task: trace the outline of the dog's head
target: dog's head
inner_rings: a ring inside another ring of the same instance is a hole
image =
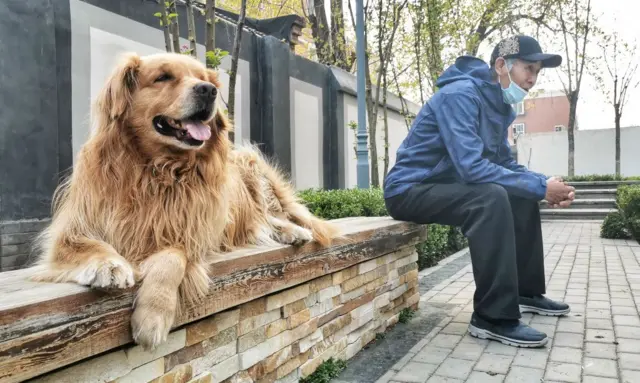
[[[187,55],[168,53],[140,57],[132,53],[124,56],[108,79],[95,104],[100,126],[109,126],[115,129],[126,130],[113,133],[136,137],[140,145],[151,151],[166,148],[192,151],[204,147],[208,141],[218,140],[228,127],[227,121],[217,108],[220,84],[216,72],[205,67],[201,62]]]

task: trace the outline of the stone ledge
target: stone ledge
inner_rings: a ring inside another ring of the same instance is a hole
[[[212,283],[205,302],[186,308],[177,320],[168,342],[152,353],[146,353],[132,343],[129,325],[133,292],[105,293],[72,284],[34,283],[26,279],[33,271],[28,269],[2,273],[0,283],[0,381],[16,382],[39,376],[44,381],[76,381],[91,365],[86,381],[109,381],[133,378],[137,381],[148,381],[158,378],[159,371],[169,374],[189,364],[193,378],[219,382],[230,377],[236,381],[271,381],[310,374],[323,360],[333,355],[352,356],[377,332],[396,322],[401,308],[417,305],[417,258],[414,245],[426,238],[426,227],[381,217],[377,218],[351,218],[334,221],[342,227],[345,237],[328,249],[321,249],[314,242],[299,248],[288,246],[237,251],[211,260]],[[269,359],[278,366],[274,370],[262,369]],[[73,363],[77,365],[51,373]]]

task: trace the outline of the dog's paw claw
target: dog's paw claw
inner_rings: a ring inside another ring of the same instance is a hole
[[[297,245],[302,245],[313,240],[313,236],[312,232],[308,229],[301,227],[295,227],[292,231],[286,232],[281,233],[280,239],[282,243],[287,244],[294,245],[299,246]]]
[[[132,267],[126,261],[115,258],[109,258],[90,263],[87,267],[78,274],[76,281],[80,284],[100,289],[126,289],[134,286],[135,282],[135,273]]]
[[[166,319],[163,315],[151,314],[142,314],[140,310],[135,310],[131,320],[132,334],[134,341],[146,351],[153,351],[160,345],[166,341],[171,327],[171,321]]]

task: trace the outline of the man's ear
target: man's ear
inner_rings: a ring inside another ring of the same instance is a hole
[[[121,119],[124,117],[131,103],[133,93],[137,87],[138,79],[138,73],[141,61],[140,57],[134,53],[128,53],[123,56],[108,78],[97,99],[95,105],[95,110],[104,122],[110,122]]]
[[[496,73],[497,75],[501,75],[505,73],[506,69],[507,71],[508,69],[506,66],[506,61],[504,58],[500,57],[498,58],[497,58],[494,65],[495,67]]]

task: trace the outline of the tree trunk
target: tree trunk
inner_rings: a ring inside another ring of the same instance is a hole
[[[312,34],[316,48],[316,53],[319,62],[328,65],[333,64],[333,57],[330,44],[331,38],[331,32],[329,28],[323,0],[314,0],[314,5],[315,15],[309,15],[309,19],[311,23]]]
[[[574,134],[575,127],[578,95],[578,91],[572,91],[570,97],[570,106],[568,134],[568,176],[571,177],[575,175],[575,164],[574,160],[575,154],[575,139],[574,141],[575,133]]]
[[[197,51],[195,25],[193,10],[193,0],[185,0],[186,10],[187,14],[188,32],[188,39],[190,43],[190,52],[191,56],[197,58]]]
[[[382,83],[383,95],[383,101],[382,99],[383,107],[383,112],[384,134],[384,156],[383,161],[384,165],[383,174],[383,184],[389,169],[389,131],[388,118],[387,95],[387,90],[388,86],[387,79],[387,74],[386,69],[383,73]]]
[[[429,73],[431,78],[432,90],[434,94],[437,90],[436,82],[443,70],[441,37],[442,9],[442,0],[428,0],[427,15],[427,24],[429,36],[429,45],[427,49],[427,54],[429,62]]]
[[[331,48],[333,59],[333,64],[346,71],[349,71],[351,67],[351,59],[347,47],[345,32],[343,1],[341,0],[331,0],[331,18],[332,22],[331,31]]]
[[[621,133],[620,128],[621,113],[620,112],[620,104],[614,105],[615,113],[615,171],[616,177],[620,177],[621,173],[621,164],[620,159],[621,155],[620,140]]]
[[[371,161],[371,186],[375,188],[380,187],[379,178],[377,144],[377,139],[376,135],[377,131],[377,109],[378,109],[372,94],[372,85],[369,67],[369,57],[368,53],[365,53],[365,65],[366,97],[367,111],[369,127],[368,131]]]
[[[213,52],[215,48],[215,10],[216,0],[207,0],[205,10],[205,29],[206,27],[205,36],[205,48],[206,52]],[[207,59],[207,67],[212,67]]]
[[[167,52],[171,53],[172,51],[171,41],[170,26],[169,21],[167,15],[167,8],[165,5],[165,1],[161,0],[160,4],[161,10],[161,22],[162,24],[165,43],[165,48]]]
[[[241,40],[243,31],[246,13],[246,6],[247,0],[241,0],[240,12],[236,27],[236,31],[233,46],[229,85],[228,116],[233,125],[234,124],[235,110],[235,92],[237,73],[239,56],[241,44]],[[234,135],[231,131],[230,138],[233,142],[234,139]]]
[[[175,2],[178,0],[172,0],[169,5],[169,11],[170,15],[176,15],[175,17],[169,17],[171,36],[172,34],[173,50],[176,53],[180,53],[180,40],[179,23],[177,15],[177,9]]]

